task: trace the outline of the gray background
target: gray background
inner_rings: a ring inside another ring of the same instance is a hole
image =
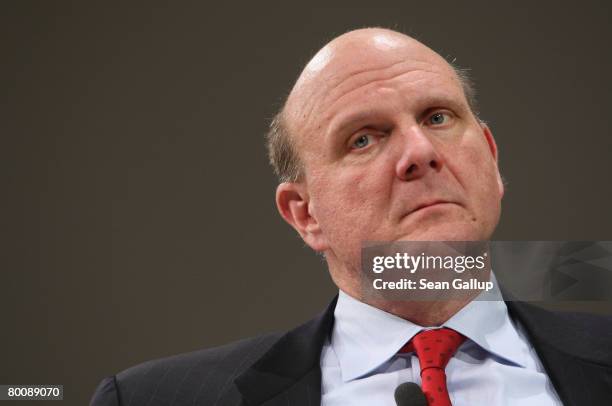
[[[501,169],[508,183],[503,216],[495,239],[562,240],[611,239],[610,150],[611,28],[609,3],[584,1],[570,6],[555,2],[413,2],[381,3],[353,1],[320,8],[309,2],[208,4],[204,2],[131,3],[38,1],[3,2],[0,20],[2,103],[0,126],[1,233],[0,383],[64,383],[64,404],[86,404],[99,379],[141,361],[218,344],[246,336],[288,328],[314,316],[336,292],[320,259],[308,251],[277,214],[273,200],[275,181],[267,164],[262,139],[269,118],[305,63],[325,41],[351,28],[378,24],[407,31],[472,71],[478,87],[482,115],[491,125],[501,153]]]

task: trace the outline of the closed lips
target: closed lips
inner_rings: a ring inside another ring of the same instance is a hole
[[[436,200],[434,201],[422,204],[419,205],[408,213],[409,214],[413,213],[421,209],[435,205],[442,204],[454,204],[454,202],[447,201],[443,200]]]

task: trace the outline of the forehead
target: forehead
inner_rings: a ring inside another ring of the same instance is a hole
[[[363,103],[369,110],[373,107],[399,101],[413,105],[430,99],[451,98],[458,95],[458,86],[454,73],[449,71],[445,66],[426,59],[406,59],[394,60],[385,61],[377,60],[376,66],[356,71],[350,74],[328,80],[325,85],[315,90],[309,101],[313,104],[311,117],[320,120],[326,121],[340,111],[350,109],[359,109]]]
[[[452,73],[452,69],[442,57],[428,47],[417,41],[402,34],[386,30],[361,30],[356,32],[343,35],[330,42],[315,55],[306,66],[296,83],[289,98],[288,104],[294,104],[298,107],[319,95],[325,94],[335,87],[354,76],[383,71],[398,65],[403,65],[407,69],[431,69],[442,72]]]
[[[452,67],[439,55],[429,48],[417,41],[398,33],[376,33],[366,32],[333,41],[318,52],[308,64],[293,89],[287,103],[287,121],[297,139],[295,141],[299,149],[303,149],[301,142],[305,137],[312,139],[312,131],[320,133],[332,118],[339,113],[351,110],[357,115],[360,108],[372,109],[372,101],[385,104],[391,96],[401,93],[416,102],[420,99],[463,97],[461,85]]]

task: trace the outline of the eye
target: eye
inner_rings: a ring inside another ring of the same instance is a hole
[[[449,121],[449,117],[450,118],[448,114],[443,112],[437,112],[433,114],[427,119],[428,123],[428,124],[435,125],[440,125],[445,124]]]
[[[356,138],[351,145],[352,150],[353,149],[361,149],[366,147],[371,144],[370,134],[363,134]]]

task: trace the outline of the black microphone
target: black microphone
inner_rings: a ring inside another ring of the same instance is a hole
[[[424,394],[421,389],[416,383],[410,382],[406,382],[401,384],[396,388],[394,396],[396,401],[397,406],[427,406],[427,402]]]

